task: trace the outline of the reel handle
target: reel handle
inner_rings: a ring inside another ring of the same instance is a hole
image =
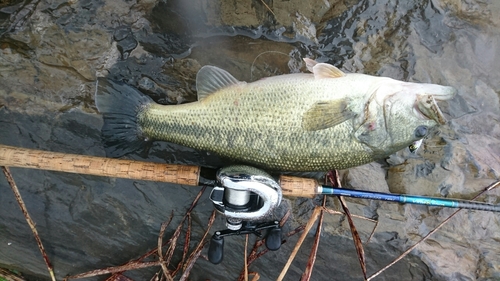
[[[238,230],[233,230],[229,229],[216,231],[211,238],[208,250],[208,258],[211,263],[218,264],[222,262],[224,249],[224,237],[229,236],[253,234],[261,238],[265,237],[265,244],[268,250],[275,251],[281,247],[282,241],[282,236],[281,238],[282,231],[278,221],[272,221],[274,222],[269,222],[257,224],[250,222],[244,222],[242,228]],[[263,232],[266,232],[265,236]]]

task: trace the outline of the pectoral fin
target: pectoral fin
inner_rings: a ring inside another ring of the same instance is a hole
[[[304,113],[302,120],[302,128],[307,131],[314,131],[326,129],[332,127],[341,123],[354,117],[356,115],[352,111],[347,108],[347,102],[344,100],[335,100],[331,101],[323,101],[315,103],[311,108]]]

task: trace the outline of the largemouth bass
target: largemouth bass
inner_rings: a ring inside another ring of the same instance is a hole
[[[425,137],[433,127],[446,122],[436,102],[452,98],[456,92],[454,88],[440,85],[403,82],[388,78],[357,74],[346,74],[332,65],[305,59],[306,65],[311,74],[304,73],[283,75],[266,78],[250,83],[239,81],[226,71],[213,66],[204,66],[198,72],[196,82],[199,101],[180,105],[159,105],[131,86],[101,78],[98,82],[95,99],[98,110],[104,115],[103,135],[109,156],[117,157],[138,149],[144,139],[163,140],[210,152],[245,163],[272,170],[287,171],[325,171],[331,169],[346,169],[386,157]]]

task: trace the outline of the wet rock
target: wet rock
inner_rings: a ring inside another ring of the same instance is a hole
[[[131,33],[131,31],[129,27],[120,27],[115,30],[115,31],[113,35],[113,39],[118,42],[117,47],[121,55],[121,59],[127,59],[131,51],[135,49],[137,47],[138,43]]]
[[[36,56],[39,62],[51,67],[55,67],[70,68],[87,80],[95,80],[95,70],[89,62],[92,59],[96,59],[95,55],[100,55],[103,49],[109,46],[109,38],[107,34],[97,31],[88,31],[77,33],[71,32],[67,33],[56,27],[46,29],[42,42],[36,48]],[[84,55],[80,52],[83,49],[87,50]]]
[[[372,163],[357,167],[344,171],[343,178],[343,186],[347,188],[366,190],[378,192],[389,192],[389,188],[385,181],[386,172],[382,165],[377,162]]]
[[[138,89],[142,90],[148,93],[148,95],[152,97],[159,103],[166,104],[171,103],[168,101],[163,101],[159,99],[159,97],[165,95],[165,93],[162,88],[159,87],[154,81],[147,77],[143,77],[138,82]]]

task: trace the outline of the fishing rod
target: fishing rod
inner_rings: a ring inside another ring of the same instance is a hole
[[[2,145],[0,143],[0,166],[27,168],[65,172],[101,176],[172,183],[191,186],[208,185],[213,185],[214,182],[209,173],[214,173],[213,169],[190,165],[168,164],[81,155],[45,151]],[[487,211],[500,212],[500,205],[495,205],[472,201],[409,195],[375,192],[333,187],[319,184],[315,179],[281,175],[279,181],[283,196],[312,198],[317,195],[328,195],[352,197],[366,199],[389,201],[400,203],[404,203],[455,208],[461,208]]]
[[[299,197],[312,197],[316,195],[328,195],[339,196],[386,201],[401,203],[443,207],[468,209],[485,211],[500,212],[500,205],[496,205],[485,203],[467,200],[452,199],[433,197],[387,193],[340,188],[330,187],[332,186],[321,185],[314,179],[307,179],[285,176],[281,175],[280,180],[281,184],[285,183],[284,187],[288,186],[288,179],[293,185],[297,185],[301,181],[306,181],[304,184],[306,188],[300,188],[308,191],[308,192]],[[293,194],[297,194],[299,191],[293,191]],[[315,190],[312,192],[309,190]]]
[[[259,223],[264,219],[269,216],[280,203],[283,196],[294,197],[306,197],[311,198],[317,195],[331,195],[423,205],[500,212],[500,205],[495,205],[473,201],[376,192],[333,187],[319,184],[317,180],[313,179],[282,175],[277,180],[265,172],[253,167],[241,165],[227,166],[216,171],[212,169],[189,165],[168,164],[80,155],[45,151],[0,145],[0,166],[27,168],[101,176],[172,183],[177,184],[194,186],[205,185],[213,186],[210,196],[215,208],[226,217],[226,230],[216,231],[211,240],[208,255],[210,261],[216,264],[222,261],[223,253],[223,237],[232,235],[253,234],[262,237],[261,230],[267,230],[266,245],[270,250],[278,250],[281,244],[281,230],[277,221]]]

